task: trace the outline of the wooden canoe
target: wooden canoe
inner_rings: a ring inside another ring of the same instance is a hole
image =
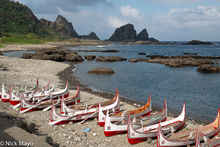
[[[218,113],[215,120],[211,123],[207,125],[192,129],[186,130],[181,131],[177,133],[172,133],[168,138],[164,136],[163,132],[162,131],[161,126],[158,127],[157,144],[157,147],[165,147],[180,146],[184,146],[186,145],[195,143],[196,137],[196,133],[197,129],[201,133],[198,137],[199,140],[203,140],[204,137],[209,138],[215,136],[220,130],[220,109],[218,109]]]

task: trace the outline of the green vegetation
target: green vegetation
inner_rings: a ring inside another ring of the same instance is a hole
[[[0,47],[1,47],[5,44],[17,43],[20,44],[35,44],[44,43],[48,41],[51,41],[59,39],[59,40],[66,39],[59,35],[53,30],[41,24],[41,23],[29,8],[18,2],[16,2],[8,0],[0,0]]]

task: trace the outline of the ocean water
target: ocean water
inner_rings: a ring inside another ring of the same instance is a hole
[[[109,63],[105,62],[97,62],[93,61],[91,62],[85,61],[82,63],[77,64],[73,75],[78,78],[80,82],[89,85],[92,89],[113,94],[116,88],[118,88],[120,95],[144,104],[147,102],[148,96],[151,93],[152,100],[152,104],[158,108],[162,108],[165,97],[167,99],[168,111],[177,115],[181,112],[182,106],[185,101],[186,105],[186,114],[188,118],[211,122],[216,117],[218,109],[220,106],[220,73],[208,74],[201,73],[196,71],[196,67],[175,68],[156,63],[139,62],[135,63],[131,63],[127,61],[119,62],[113,62]],[[120,56],[128,59],[133,58],[143,58],[143,55],[137,55],[137,53],[144,52],[150,55],[181,55],[184,53],[197,53],[198,55],[209,56],[220,56],[220,45],[215,45],[192,46],[186,45],[123,45],[115,44],[100,46],[94,46],[66,47],[72,50],[78,49],[82,50],[93,49],[97,50],[114,49],[119,50],[119,52],[112,53],[94,52],[78,52],[82,55],[111,56]],[[112,68],[115,72],[115,74],[109,75],[100,75],[88,74],[88,71],[95,67],[105,67]]]
[[[21,58],[24,52],[25,53],[35,53],[35,51],[12,51],[8,52],[3,52],[3,54],[4,56],[17,57]]]

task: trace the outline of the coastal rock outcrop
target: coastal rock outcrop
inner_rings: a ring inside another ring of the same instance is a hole
[[[97,36],[95,32],[92,32],[88,35],[83,35],[79,37],[82,39],[87,39],[96,40],[100,40],[98,36]]]
[[[146,62],[157,63],[165,64],[165,65],[173,67],[180,67],[193,66],[197,66],[205,64],[214,64],[214,62],[204,57],[205,58],[200,57],[188,56],[152,56],[152,58],[147,60],[146,61]]]
[[[146,63],[148,59],[144,58],[140,58],[136,59],[132,58],[133,59],[129,59],[128,61],[133,63],[140,62],[144,62],[145,61]]]
[[[206,65],[200,65],[197,69],[197,71],[205,73],[219,73],[220,71],[220,66],[216,65],[208,65],[204,64]]]
[[[187,45],[212,45],[212,43],[210,42],[201,41],[197,40],[194,40],[190,41],[184,44]]]
[[[88,61],[92,61],[97,57],[94,55],[85,55],[84,58]]]
[[[143,29],[136,37],[136,41],[148,41],[149,39],[149,37],[146,29]]]
[[[96,58],[96,61],[103,62],[114,62],[121,61],[125,61],[128,59],[117,56],[100,56]]]
[[[88,73],[95,74],[113,74],[114,72],[112,69],[108,68],[94,68],[89,71],[88,72]]]
[[[74,62],[79,62],[83,61],[83,60],[82,56],[81,56],[75,52],[71,51],[72,50],[56,49],[47,49],[49,50],[42,49],[44,50],[40,50],[33,54],[28,53],[24,53],[22,56],[22,58],[27,59],[31,59],[48,60],[56,61],[63,62],[61,61]]]
[[[121,27],[116,29],[113,34],[108,40],[110,41],[119,42],[127,42],[132,41],[130,42],[136,41],[136,30],[135,30],[133,25],[131,24],[127,24],[122,26]]]

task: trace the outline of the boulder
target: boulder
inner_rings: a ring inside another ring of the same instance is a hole
[[[129,62],[136,63],[137,62],[141,62],[146,61],[148,60],[144,58],[140,58],[136,59],[132,58],[133,59],[129,59]]]
[[[34,54],[28,53],[23,53],[22,57],[21,58],[27,59],[31,59],[33,55]]]
[[[131,24],[127,24],[123,26],[120,26],[122,27],[116,29],[113,34],[108,40],[111,41],[119,42],[123,42],[136,41],[136,30],[135,30],[133,25]]]
[[[210,42],[201,41],[197,40],[194,40],[190,41],[184,44],[187,45],[212,45],[212,43]]]
[[[114,72],[112,69],[108,68],[94,68],[89,71],[88,72],[88,73],[95,74],[113,74]]]
[[[64,59],[63,55],[57,54],[50,54],[52,55],[43,54],[43,56],[38,55],[40,56],[36,56],[41,58],[41,60],[47,60],[56,61],[60,61],[58,62],[64,61]]]
[[[137,35],[136,40],[139,41],[148,41],[149,39],[149,37],[146,29],[144,29]]]
[[[82,55],[81,57],[80,55],[73,53],[69,53],[71,54],[67,54],[65,57],[65,61],[72,62],[79,62],[83,61]]]
[[[96,57],[97,56],[91,55],[85,55],[84,58],[89,61],[93,61]]]
[[[128,59],[117,56],[100,56],[96,58],[96,61],[105,62],[114,62],[121,61],[125,61]]]
[[[216,65],[200,65],[197,69],[197,71],[205,73],[216,73],[220,72],[220,66]]]

